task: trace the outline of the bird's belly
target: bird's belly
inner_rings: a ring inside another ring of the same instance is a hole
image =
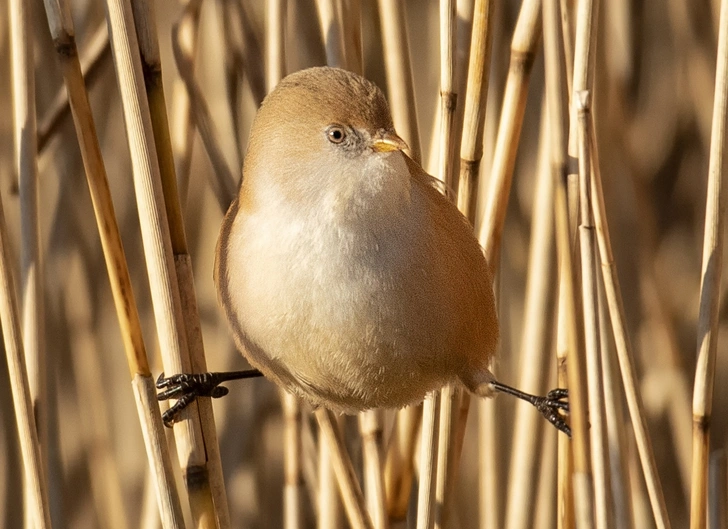
[[[232,254],[228,275],[229,287],[234,293],[234,319],[249,360],[288,389],[334,409],[351,412],[376,407],[400,407],[421,400],[427,392],[440,387],[453,379],[446,363],[447,356],[436,317],[428,307],[438,305],[421,298],[422,289],[410,264],[401,266],[394,260],[378,261],[383,249],[373,249],[370,254],[358,248],[360,255],[354,260],[337,245],[323,244],[322,248],[332,248],[336,251],[316,252],[315,245],[308,245],[307,251],[245,252]]]

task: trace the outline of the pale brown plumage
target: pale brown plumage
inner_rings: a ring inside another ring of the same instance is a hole
[[[405,144],[396,136],[386,99],[375,85],[351,72],[325,67],[305,70],[288,76],[265,100],[253,124],[239,195],[225,217],[218,243],[215,276],[219,299],[239,348],[252,364],[283,387],[333,409],[350,412],[376,407],[399,407],[421,400],[427,392],[456,381],[482,396],[491,393],[488,365],[497,345],[498,329],[489,268],[470,226],[457,208],[432,186],[432,178],[401,151]]]

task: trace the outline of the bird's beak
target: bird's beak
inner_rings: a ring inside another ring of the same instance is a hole
[[[372,138],[371,148],[376,152],[388,152],[408,149],[408,144],[392,130],[385,130],[381,129]]]

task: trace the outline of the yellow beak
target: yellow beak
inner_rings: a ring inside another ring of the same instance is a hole
[[[372,139],[371,148],[376,152],[388,152],[408,149],[408,144],[392,130],[381,130],[376,133]]]

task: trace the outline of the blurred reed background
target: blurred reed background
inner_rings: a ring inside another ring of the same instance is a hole
[[[728,30],[728,11],[719,0],[523,0],[428,0],[198,0],[148,3],[122,0],[0,0],[0,189],[6,226],[0,222],[0,313],[8,362],[0,362],[0,525],[7,527],[131,528],[180,527],[417,527],[488,528],[727,527],[726,458],[728,379],[726,306],[721,271],[724,204],[722,178],[728,52],[719,34]],[[531,408],[504,397],[477,404],[452,387],[420,408],[337,419],[358,482],[345,481],[329,416],[316,414],[328,434],[322,437],[311,410],[261,379],[234,383],[226,399],[201,402],[173,432],[163,430],[152,391],[153,378],[161,372],[243,369],[247,364],[235,350],[216,302],[212,279],[213,255],[221,218],[237,187],[251,119],[264,95],[287,72],[327,63],[362,72],[388,93],[397,127],[425,168],[459,191],[458,206],[471,219],[496,272],[503,340],[494,370],[500,380],[536,394],[563,384],[571,389],[573,441],[558,433]],[[80,57],[92,113],[77,68]],[[338,480],[349,493],[339,500]]]

